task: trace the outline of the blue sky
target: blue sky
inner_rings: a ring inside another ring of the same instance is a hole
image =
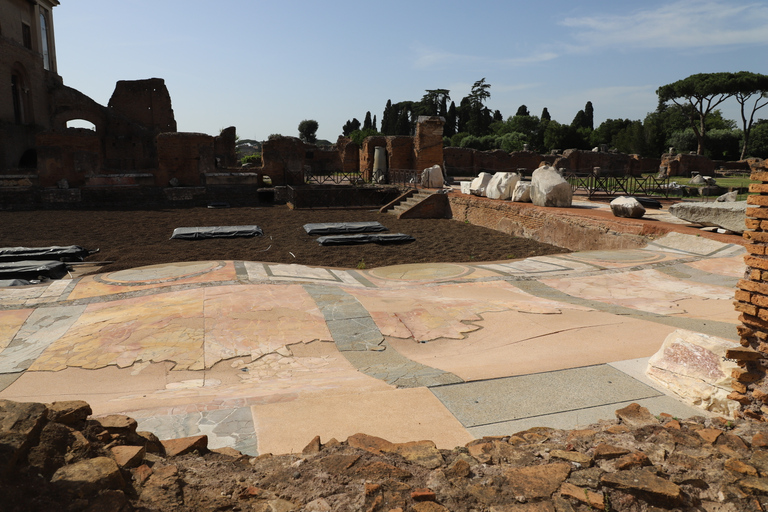
[[[319,121],[318,137],[335,141],[347,119],[357,117],[361,122],[368,110],[380,121],[386,101],[420,100],[426,89],[446,88],[457,105],[481,77],[491,84],[488,107],[511,116],[522,103],[538,116],[545,106],[555,120],[568,124],[587,101],[593,102],[596,125],[608,118],[642,119],[657,107],[656,88],[695,73],[742,70],[768,74],[768,3],[764,0],[645,0],[641,2],[589,0],[490,1],[421,0],[377,2],[328,0],[324,2],[229,0],[64,0],[54,11],[58,69],[65,82],[106,106],[117,81],[164,77],[172,99],[179,131],[217,134],[221,128],[234,125],[241,138],[265,139],[272,133],[296,136],[298,123],[306,118]],[[725,116],[737,120],[736,102],[732,101],[722,107]]]

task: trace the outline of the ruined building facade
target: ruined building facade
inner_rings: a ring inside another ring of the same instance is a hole
[[[51,129],[51,107],[49,90],[62,83],[57,71],[53,16],[53,8],[60,3],[56,0],[40,0],[33,2],[26,0],[4,0],[0,5],[0,83],[4,84],[0,106],[0,169],[34,168],[36,163],[34,151],[36,134],[43,130]]]

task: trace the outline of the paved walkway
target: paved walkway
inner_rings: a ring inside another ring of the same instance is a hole
[[[0,289],[0,398],[24,401],[88,400],[96,414],[125,413],[139,420],[140,428],[166,438],[208,433],[210,447],[232,446],[249,454],[299,452],[315,435],[342,440],[358,431],[380,436],[395,442],[429,439],[448,449],[482,435],[508,434],[534,426],[574,427],[613,417],[614,410],[635,401],[652,410],[685,417],[702,413],[667,395],[644,377],[645,364],[670,332],[682,328],[735,340],[738,321],[732,303],[735,286],[744,271],[743,246],[673,232],[640,250],[583,252],[494,263],[405,265],[365,270],[346,270],[242,261],[193,262],[140,268],[52,282],[46,285]]]

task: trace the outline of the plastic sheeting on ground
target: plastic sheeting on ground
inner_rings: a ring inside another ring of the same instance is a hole
[[[308,235],[328,235],[350,233],[380,232],[389,230],[377,221],[371,221],[369,222],[353,222],[331,223],[308,223],[303,226]]]
[[[82,262],[86,256],[99,251],[97,250],[91,251],[75,244],[70,246],[54,246],[34,248],[24,247],[14,247],[0,248],[0,262],[41,260],[48,261],[56,260],[63,261],[75,261]]]
[[[246,237],[263,236],[263,231],[259,226],[253,225],[244,225],[242,226],[226,226],[204,227],[184,227],[174,229],[171,239],[197,240],[201,239]]]
[[[67,275],[68,269],[67,265],[60,261],[16,261],[14,262],[4,262],[0,263],[0,280],[13,280],[17,279],[26,280],[33,280],[41,278],[59,279]]]
[[[349,245],[369,243],[378,243],[382,244],[391,243],[402,243],[411,242],[416,239],[412,236],[400,233],[394,234],[364,234],[342,235],[322,236],[317,238],[317,242],[321,245],[325,246],[330,245]]]

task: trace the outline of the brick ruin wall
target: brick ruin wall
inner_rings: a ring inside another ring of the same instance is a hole
[[[737,328],[742,348],[728,351],[726,357],[736,360],[739,366],[732,374],[732,383],[733,391],[728,397],[740,403],[740,414],[747,417],[764,421],[768,418],[768,380],[765,375],[768,365],[768,170],[752,172],[751,178],[755,183],[750,184],[750,194],[747,199],[746,228],[744,238],[749,241],[745,261],[747,268],[743,279],[738,282],[735,294],[735,308],[740,314],[739,320],[743,323]]]
[[[214,171],[214,137],[205,134],[195,133],[160,133],[156,138],[159,164],[155,177],[156,183],[160,186],[169,186],[172,182],[175,186],[190,187],[199,186],[201,182],[201,173]]]
[[[637,176],[643,173],[655,172],[659,171],[660,159],[644,158],[634,155],[578,150],[565,150],[562,155],[542,154],[530,151],[523,151],[508,153],[502,150],[482,151],[466,148],[447,147],[443,149],[445,166],[447,173],[454,176],[475,176],[481,172],[514,172],[523,169],[529,174],[544,162],[557,168],[564,168],[569,171],[578,172],[590,172],[598,166],[603,172]]]
[[[428,117],[424,116],[419,118],[416,128],[413,151],[414,153],[414,168],[417,170],[422,170],[437,164],[442,167],[444,159],[443,148],[443,133],[444,119],[441,117]]]
[[[660,163],[660,170],[664,170],[668,176],[678,176],[691,177],[692,173],[696,172],[704,176],[713,176],[716,166],[715,162],[704,156],[692,154],[663,154]]]
[[[359,164],[359,171],[363,180],[370,180],[373,174],[375,149],[377,147],[384,147],[387,155],[387,168],[390,170],[409,170],[414,169],[414,138],[409,136],[376,136],[366,138],[360,151]]]
[[[360,165],[360,153],[358,145],[352,141],[352,139],[343,136],[339,136],[336,145],[336,151],[338,152],[340,160],[342,173],[349,174],[359,171]]]
[[[118,81],[114,91],[108,103],[108,108],[115,112],[124,116],[131,121],[158,132],[177,132],[177,127],[171,103],[171,98],[163,79],[153,78],[145,80],[125,81]]]
[[[62,132],[43,132],[36,137],[38,160],[38,184],[42,187],[56,187],[61,180],[66,180],[69,187],[81,187],[86,185],[87,176],[99,173],[103,165],[101,140],[93,131],[85,129],[72,129]]]
[[[538,208],[529,203],[502,201],[460,194],[449,194],[451,217],[456,220],[500,231],[514,236],[526,238],[563,247],[573,251],[633,249],[644,247],[648,241],[647,236],[658,234],[650,231],[647,224],[628,222],[619,218],[597,221],[593,218],[580,216],[573,209],[549,208]]]
[[[362,179],[369,181],[371,180],[373,173],[375,149],[377,147],[387,147],[387,136],[373,136],[365,138],[360,149],[359,169]],[[393,160],[388,154],[388,161]]]
[[[219,136],[216,136],[214,140],[214,152],[216,167],[223,168],[237,167],[238,161],[236,151],[236,128],[232,126],[222,130]]]

